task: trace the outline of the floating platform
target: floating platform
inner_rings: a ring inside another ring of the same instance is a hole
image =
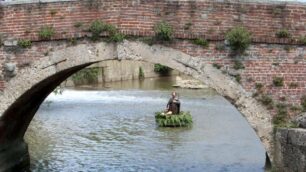
[[[190,113],[191,112],[183,112],[183,111],[179,113],[181,114],[173,114],[169,115],[165,114],[162,112],[156,112],[155,114],[155,118],[156,122],[159,127],[187,127],[191,126],[193,122],[192,117]]]

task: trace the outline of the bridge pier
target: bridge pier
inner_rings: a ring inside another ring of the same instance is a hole
[[[25,171],[29,171],[30,163],[30,158],[28,149],[28,145],[22,140],[23,141],[18,141],[10,144],[6,144],[9,146],[1,147],[0,148],[0,172],[6,172]]]
[[[274,142],[275,145],[273,166],[273,170],[280,172],[302,172],[306,171],[306,129],[300,128],[280,128],[282,129],[277,129],[274,136],[275,137]]]

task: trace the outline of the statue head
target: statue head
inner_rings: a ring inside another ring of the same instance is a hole
[[[174,98],[178,95],[177,94],[174,90],[171,95],[172,95],[173,99]]]

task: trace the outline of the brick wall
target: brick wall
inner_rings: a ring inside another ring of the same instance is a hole
[[[200,58],[209,63],[216,63],[223,66],[221,70],[227,71],[229,74],[232,71],[241,75],[241,85],[248,91],[254,93],[256,92],[255,84],[260,83],[264,85],[263,89],[264,93],[272,96],[276,102],[283,102],[283,97],[287,98],[285,102],[292,104],[298,104],[302,95],[306,95],[306,62],[305,64],[306,56],[306,46],[290,46],[290,50],[286,49],[287,45],[269,44],[255,44],[251,46],[245,54],[239,57],[233,57],[229,48],[222,50],[218,50],[217,46],[223,42],[211,42],[209,48],[206,49],[193,44],[189,41],[177,41],[171,45],[173,48],[178,49],[186,53]],[[273,86],[273,77],[284,77],[284,86],[278,87]],[[233,69],[234,61],[240,58],[244,68],[244,69],[236,71]],[[297,84],[297,87],[292,87],[291,83]]]
[[[44,57],[49,51],[66,47],[66,42],[59,40],[74,37],[84,37],[90,35],[86,30],[91,22],[96,19],[116,25],[124,34],[139,36],[154,36],[153,25],[159,21],[164,20],[170,23],[174,28],[176,38],[185,38],[204,37],[210,40],[210,45],[207,49],[194,45],[187,40],[178,39],[169,46],[173,47],[193,56],[196,56],[210,63],[217,63],[223,66],[222,70],[232,69],[233,59],[228,48],[224,50],[217,50],[216,46],[224,41],[224,33],[233,26],[242,25],[252,32],[253,44],[242,58],[245,69],[240,71],[243,86],[247,91],[254,92],[256,83],[263,83],[265,94],[270,94],[276,101],[283,101],[284,96],[288,103],[298,104],[301,96],[306,94],[306,47],[297,44],[297,39],[306,34],[306,5],[296,4],[246,3],[203,1],[134,0],[92,0],[90,1],[80,1],[7,5],[0,6],[0,29],[3,39],[19,39],[24,38],[36,41],[31,49],[19,51],[12,51],[6,47],[0,48],[0,67],[7,62],[16,62],[18,68],[24,67],[32,61]],[[52,38],[57,41],[39,42],[38,32],[41,26],[53,25],[57,34]],[[280,39],[275,36],[276,31],[283,28],[288,29],[294,39]],[[274,87],[271,82],[276,75],[284,78],[284,87]],[[4,81],[5,77],[0,71],[0,90],[4,90]],[[299,84],[296,88],[289,87],[291,83]],[[82,23],[82,27],[75,27],[75,23]],[[186,29],[187,23],[191,24],[190,28]],[[285,49],[290,45],[290,51]]]
[[[287,28],[294,38],[298,38],[302,35],[306,35],[306,5],[296,4],[246,3],[205,1],[196,1],[192,0],[180,1],[158,0],[91,0],[89,1],[80,1],[26,4],[14,5],[3,5],[0,9],[0,32],[7,37],[26,38],[34,40],[38,40],[37,34],[40,27],[48,25],[53,25],[56,31],[56,35],[53,39],[58,39],[86,35],[85,29],[87,24],[96,19],[100,19],[108,23],[111,23],[119,27],[121,31],[127,34],[138,35],[153,35],[152,28],[156,22],[163,20],[168,21],[175,29],[176,36],[181,38],[201,36],[214,40],[223,38],[226,31],[236,25],[242,25],[248,28],[252,33],[254,42],[277,43],[287,43],[291,40],[281,40],[275,38],[275,33],[278,29]],[[78,28],[73,26],[78,22],[84,23],[84,28]],[[189,23],[193,24],[187,31],[184,26]]]

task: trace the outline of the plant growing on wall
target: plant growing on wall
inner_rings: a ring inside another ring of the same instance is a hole
[[[121,42],[125,39],[125,35],[121,33],[117,32],[119,33],[116,33],[112,35],[111,34],[110,41],[113,42]]]
[[[51,26],[44,26],[40,28],[39,33],[38,33],[40,38],[44,40],[48,40],[52,38],[51,37],[55,34],[54,28]]]
[[[287,118],[288,114],[287,107],[285,104],[277,104],[276,107],[277,111],[275,116],[273,118],[273,123],[275,127],[286,127],[287,125]]]
[[[261,83],[255,83],[255,87],[258,91],[259,90],[263,88],[263,84]]]
[[[79,28],[83,26],[83,22],[76,22],[74,25],[75,28]]]
[[[139,79],[144,79],[145,75],[144,74],[143,68],[141,67],[139,67]]]
[[[240,60],[234,60],[234,64],[233,68],[236,70],[244,69],[245,68],[243,64]]]
[[[237,75],[234,75],[235,80],[239,83],[241,83],[241,75],[239,74],[235,74]]]
[[[282,87],[284,85],[284,81],[283,77],[274,77],[273,80],[273,85],[277,87]]]
[[[109,24],[104,24],[104,28],[106,32],[107,31],[110,35],[112,35],[116,33],[118,33],[118,29],[113,25]]]
[[[300,100],[301,101],[300,105],[301,103],[302,111],[305,112],[306,112],[306,95],[303,95]]]
[[[287,38],[291,37],[291,35],[287,29],[280,29],[282,30],[278,30],[276,33],[276,37],[281,38]]]
[[[273,103],[274,104],[273,100],[270,96],[266,95],[261,95],[261,96],[258,100],[264,105],[268,107],[270,109],[274,108],[273,107]]]
[[[222,65],[221,65],[217,63],[213,63],[212,66],[218,69],[221,69]]]
[[[229,31],[226,35],[226,40],[227,40],[232,51],[234,51],[240,53],[244,52],[249,46],[251,42],[251,34],[246,28],[242,27],[235,27]]]
[[[107,32],[109,35],[109,41],[112,42],[121,42],[125,39],[125,35],[121,33],[120,34],[118,30],[114,25],[103,23],[103,22],[99,20],[96,20],[92,22],[89,28],[89,30],[92,34],[91,40],[92,39],[94,41],[98,40],[102,32]]]
[[[301,37],[299,38],[299,42],[303,45],[306,45],[306,36]]]
[[[186,23],[184,26],[184,30],[189,30],[192,25],[192,23],[190,22]]]
[[[77,43],[77,39],[73,37],[72,37],[68,39],[68,41],[70,45],[75,46]]]
[[[170,24],[169,24],[164,21],[158,23],[154,26],[155,36],[158,40],[165,41],[171,41],[173,36],[173,29]]]
[[[94,40],[94,41],[99,39],[100,35],[104,30],[105,32],[105,27],[104,23],[99,20],[96,20],[92,22],[89,28],[89,30],[92,34],[91,39]]]
[[[76,73],[71,76],[71,78],[75,85],[87,84],[91,84],[96,83],[98,82],[99,68],[86,68],[84,69],[83,69]]]
[[[164,75],[168,74],[170,72],[171,68],[168,67],[160,64],[154,64],[154,71],[157,73]]]
[[[1,48],[3,43],[2,40],[2,35],[0,33],[0,46]]]
[[[195,39],[191,42],[193,42],[195,44],[203,47],[206,48],[209,46],[209,42],[205,39],[199,38]]]
[[[274,7],[276,8],[272,8],[272,14],[276,16],[279,15],[281,15],[283,13],[283,9],[279,7]]]
[[[32,44],[31,40],[21,39],[22,40],[18,40],[17,45],[22,48],[28,48],[32,46]]]
[[[57,10],[56,9],[52,9],[50,12],[51,17],[52,16],[55,16],[57,14]]]

